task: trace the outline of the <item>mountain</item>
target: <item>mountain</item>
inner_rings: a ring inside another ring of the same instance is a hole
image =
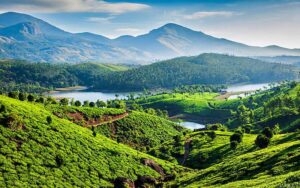
[[[38,62],[73,62],[71,63],[87,61],[123,63],[133,63],[135,61],[143,61],[136,56],[141,53],[136,50],[127,50],[127,49],[109,45],[104,43],[106,38],[98,35],[89,34],[85,33],[81,34],[75,34],[63,31],[39,19],[24,14],[9,12],[11,13],[5,13],[0,15],[0,25],[6,26],[0,29],[0,58],[21,59]]]
[[[296,69],[294,66],[275,63],[269,63],[254,59],[243,57],[239,57],[217,54],[202,54],[198,56],[182,57],[159,62],[122,72],[116,72],[100,77],[95,84],[95,89],[104,90],[124,90],[124,91],[149,89],[168,88],[172,88],[184,85],[203,84],[233,84],[249,82],[252,83],[260,83],[285,80],[291,80],[296,78]]]
[[[87,32],[83,33],[70,33],[62,30],[40,19],[24,14],[12,12],[0,14],[0,58],[7,58],[24,59],[29,61],[44,62],[72,62],[70,63],[93,61],[97,62],[114,63],[144,64],[153,62],[159,60],[164,60],[180,56],[188,56],[197,55],[203,53],[214,53],[229,54],[239,56],[280,56],[284,55],[293,56],[300,56],[300,49],[289,49],[276,46],[258,47],[250,46],[225,39],[214,37],[199,31],[195,31],[185,27],[172,23],[167,24],[146,34],[134,37],[132,36],[122,36],[115,39],[110,39],[103,36]]]

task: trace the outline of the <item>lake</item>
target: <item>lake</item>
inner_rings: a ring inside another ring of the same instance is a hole
[[[83,102],[87,100],[91,102],[96,102],[99,98],[99,100],[106,101],[114,99],[116,99],[116,93],[118,96],[119,94],[118,99],[125,99],[131,93],[119,92],[110,93],[104,92],[94,92],[86,91],[80,90],[82,91],[59,91],[52,93],[47,94],[55,98],[69,98],[69,99],[73,98],[74,100],[78,100],[82,102]],[[135,93],[136,95],[138,94],[136,93]]]
[[[92,101],[94,102],[98,100],[98,99],[104,101],[115,99],[116,99],[116,94],[119,95],[118,99],[125,99],[131,93],[129,92],[94,92],[82,90],[72,90],[70,91],[57,91],[52,93],[46,94],[48,95],[57,98],[73,98],[74,100],[78,100],[82,102],[87,100],[91,102]],[[267,83],[264,83],[260,84],[253,84],[233,85],[229,86],[226,90],[228,92],[238,92],[255,91],[259,89],[264,89],[269,87]],[[243,96],[243,94],[239,94],[241,95],[234,95],[230,96],[230,99],[236,98],[239,96]],[[135,95],[139,94],[141,92],[135,92]]]
[[[238,92],[255,91],[261,89],[265,89],[269,88],[269,83],[262,83],[260,84],[249,84],[237,85],[233,85],[229,86],[226,90],[228,92]]]
[[[193,122],[190,122],[186,121],[184,122],[180,122],[179,124],[184,127],[192,130],[196,129],[200,129],[205,128],[205,125]]]
[[[269,83],[262,83],[260,84],[251,84],[237,85],[233,85],[229,86],[226,90],[228,92],[236,93],[241,92],[247,92],[252,93],[258,90],[265,90],[270,88]],[[239,97],[245,97],[245,93],[239,93],[241,94],[232,95],[227,99],[235,99]]]

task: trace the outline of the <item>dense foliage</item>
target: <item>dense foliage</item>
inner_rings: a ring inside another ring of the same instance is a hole
[[[182,85],[205,84],[229,84],[247,82],[251,82],[255,83],[260,82],[265,82],[294,79],[296,76],[295,67],[287,65],[263,62],[258,60],[247,58],[215,54],[201,54],[203,55],[192,57],[183,57],[160,62],[123,72],[117,72],[101,77],[94,87],[97,89],[124,90],[139,90],[161,88],[171,88],[178,87]]]
[[[0,60],[0,91],[18,91],[35,92],[39,93],[50,89],[80,85],[92,86],[96,78],[105,74],[107,74],[113,71],[121,71],[126,70],[126,67],[114,65],[110,65],[87,63],[71,65],[72,64],[60,64],[38,63],[29,63],[24,61],[12,60]]]

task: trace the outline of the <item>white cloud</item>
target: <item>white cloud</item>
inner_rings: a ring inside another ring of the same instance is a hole
[[[236,14],[234,12],[224,11],[199,11],[197,12],[196,12],[190,15],[185,15],[184,17],[185,19],[194,20],[200,19],[208,17],[212,17],[221,16],[230,17]]]
[[[68,12],[90,12],[105,13],[118,14],[135,11],[143,10],[149,8],[150,6],[145,4],[133,3],[110,3],[103,0],[25,0],[14,0],[6,1],[0,0],[0,11],[14,11],[28,13],[28,12],[33,13],[45,13]]]
[[[115,18],[116,17],[110,16],[108,17],[89,17],[88,16],[87,21],[91,22],[100,23],[110,23],[111,20]]]

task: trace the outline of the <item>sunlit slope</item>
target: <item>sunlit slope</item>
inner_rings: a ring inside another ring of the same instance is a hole
[[[1,111],[0,136],[0,187],[23,187],[34,186],[38,187],[42,186],[63,187],[89,187],[112,186],[112,181],[118,177],[126,177],[135,180],[138,175],[147,175],[153,177],[159,177],[160,175],[149,167],[142,164],[141,158],[154,158],[147,155],[115,142],[99,134],[94,137],[91,130],[74,124],[67,120],[60,119],[49,112],[43,106],[26,102],[22,102],[2,96],[0,96]],[[173,172],[172,168],[177,166],[157,159],[153,159],[162,166],[167,173]],[[47,123],[47,116],[51,116],[53,122]]]

